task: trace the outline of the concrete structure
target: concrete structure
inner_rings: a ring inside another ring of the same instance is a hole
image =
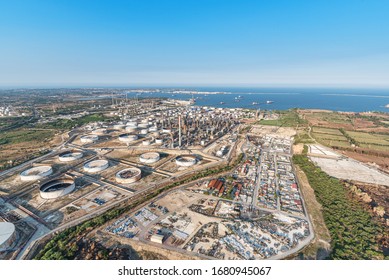
[[[148,129],[144,128],[146,129],[141,129],[140,133],[144,135],[146,135],[148,133]]]
[[[133,183],[141,179],[141,170],[138,168],[128,168],[122,170],[117,173],[116,174],[116,181],[119,183],[125,183],[123,184]]]
[[[113,127],[113,129],[117,130],[121,130],[125,128],[126,126],[123,124],[115,124]]]
[[[130,143],[135,141],[138,140],[138,136],[134,134],[130,134],[126,133],[127,134],[123,134],[119,135],[119,141],[126,143]]]
[[[176,157],[175,161],[177,165],[177,166],[186,167],[192,166],[196,164],[197,163],[197,159],[196,156],[190,155],[183,155]]]
[[[145,153],[140,156],[139,158],[140,162],[148,164],[154,163],[160,160],[160,156],[159,153],[155,152],[148,152],[150,153]]]
[[[149,146],[151,144],[150,140],[144,140],[143,142],[142,140],[142,145],[147,146]]]
[[[163,243],[164,236],[159,234],[154,234],[150,237],[150,241],[160,244],[164,244]]]
[[[96,160],[89,162],[85,164],[84,165],[84,170],[89,173],[96,173],[104,170],[108,168],[109,167],[109,163],[108,160]]]
[[[50,166],[38,166],[26,170],[21,173],[20,175],[20,179],[23,181],[34,181],[39,180],[52,174],[53,172],[52,167]]]
[[[16,232],[14,224],[7,222],[0,222],[0,252],[7,250],[11,247],[16,238]]]
[[[85,135],[80,137],[81,144],[82,143],[86,144],[88,143],[92,143],[98,140],[99,138],[99,136],[97,135],[91,134],[89,135]]]
[[[99,128],[92,131],[94,132],[91,132],[95,135],[105,135],[107,133],[107,129],[103,128]]]
[[[133,133],[137,131],[137,127],[131,126],[126,126],[125,130],[130,133]]]
[[[148,123],[142,123],[138,125],[139,128],[144,129],[145,129],[149,127]]]
[[[59,161],[64,162],[69,162],[74,161],[83,157],[83,153],[79,151],[75,150],[70,150],[72,151],[67,151],[60,154],[59,153],[58,159],[59,157]]]
[[[55,199],[66,195],[72,192],[75,188],[75,184],[74,180],[68,179],[55,179],[57,180],[52,180],[41,185],[40,188],[40,196],[45,199]]]

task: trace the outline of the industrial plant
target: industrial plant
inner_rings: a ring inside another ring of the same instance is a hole
[[[216,177],[212,177],[182,186],[151,201],[147,206],[128,212],[104,227],[102,233],[120,238],[123,243],[135,241],[152,246],[156,245],[185,254],[218,259],[251,259],[280,258],[303,246],[312,236],[312,230],[308,222],[290,161],[291,139],[266,136],[256,132],[259,128],[254,125],[247,137],[241,133],[242,129],[251,129],[245,122],[254,119],[257,113],[245,110],[194,106],[183,101],[163,100],[151,102],[147,99],[134,105],[130,102],[113,102],[109,115],[115,116],[114,120],[103,122],[91,122],[67,132],[63,143],[45,155],[12,169],[1,175],[2,183],[0,190],[4,201],[0,203],[4,213],[18,213],[6,216],[9,222],[0,224],[3,235],[1,248],[14,248],[4,258],[27,259],[39,241],[60,229],[64,229],[97,216],[106,211],[138,200],[158,190],[216,168],[226,168],[237,161],[238,155],[245,155],[236,167]],[[274,221],[273,225],[268,223],[269,218]],[[15,227],[11,221],[19,221]],[[18,236],[18,242],[12,242]]]

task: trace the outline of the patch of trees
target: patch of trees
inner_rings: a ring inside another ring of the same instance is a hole
[[[374,222],[370,213],[365,210],[359,202],[351,198],[347,190],[339,180],[328,175],[310,161],[305,154],[293,156],[293,160],[305,173],[311,186],[314,190],[317,199],[323,208],[323,215],[326,225],[330,232],[332,241],[331,242],[332,251],[330,257],[332,259],[382,259],[385,257],[383,252],[378,243],[379,236],[383,234],[384,228]]]

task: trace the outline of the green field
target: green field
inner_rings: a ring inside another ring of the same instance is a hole
[[[329,134],[334,135],[338,135],[342,136],[343,134],[337,129],[328,128],[320,127],[313,127],[312,130],[312,132],[316,133]]]
[[[336,112],[316,112],[312,114],[315,118],[319,118],[324,121],[331,122],[329,123],[344,124],[351,124],[352,122],[349,116],[347,115],[340,114]]]
[[[342,133],[342,132],[337,129],[326,128],[322,127],[313,127],[312,132],[313,130],[312,135],[318,142],[327,146],[334,147],[350,147],[349,141],[348,140]]]
[[[45,142],[51,140],[55,133],[55,131],[51,130],[19,129],[17,130],[10,131],[8,132],[4,132],[0,134],[0,147],[1,145],[12,144],[16,144],[35,141],[36,142]]]
[[[385,146],[379,145],[369,144],[361,143],[359,146],[363,148],[366,148],[371,150],[382,151],[389,152],[389,146]]]
[[[349,143],[350,142],[344,141],[331,140],[321,139],[316,139],[317,141],[318,142],[326,146],[333,147],[342,147],[347,148],[351,147]]]
[[[307,121],[300,118],[296,110],[289,110],[287,111],[278,111],[276,112],[280,115],[279,119],[275,120],[260,120],[257,124],[264,125],[276,126],[289,127],[294,127],[304,125],[308,122]]]
[[[389,146],[389,135],[384,135],[371,133],[352,131],[346,131],[348,135],[353,138],[357,142],[361,144],[368,144],[385,145]]]

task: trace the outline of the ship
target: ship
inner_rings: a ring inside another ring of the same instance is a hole
[[[388,103],[385,107],[385,108],[389,108],[389,104]]]
[[[260,103],[256,102],[252,102],[252,105],[258,105]]]
[[[225,102],[221,101],[220,104],[225,104]]]
[[[270,100],[266,101],[266,104],[271,104],[275,102],[273,101],[268,101]]]

